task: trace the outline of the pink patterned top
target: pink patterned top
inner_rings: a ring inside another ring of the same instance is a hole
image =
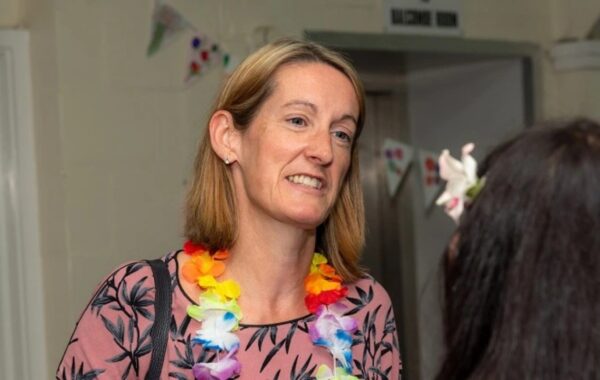
[[[99,379],[143,379],[149,367],[152,348],[150,333],[154,314],[154,282],[150,265],[142,261],[124,265],[109,275],[99,287],[78,322],[57,371],[56,379],[86,380]],[[237,355],[243,369],[238,379],[287,379],[310,380],[315,378],[316,368],[322,364],[332,365],[332,357],[326,348],[313,345],[307,330],[316,318],[312,314],[291,321],[265,325],[241,325],[237,334],[240,340],[240,350]],[[394,315],[389,297],[383,288],[373,278],[366,278],[348,285],[348,294],[343,302],[349,306],[347,314],[356,318],[359,327],[354,335],[353,352],[353,374],[362,379],[400,379],[402,367],[399,352]],[[169,268],[172,287],[172,312],[169,337],[161,378],[193,379],[192,368],[195,363],[213,360],[214,351],[204,351],[200,345],[194,345],[191,340],[199,326],[198,322],[187,315],[186,308],[192,301],[183,291],[179,283],[176,251],[163,257]]]

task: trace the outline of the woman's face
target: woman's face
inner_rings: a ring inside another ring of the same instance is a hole
[[[320,63],[297,63],[281,66],[274,76],[274,91],[263,104],[247,130],[241,133],[237,160],[238,164],[234,166],[234,178],[240,214],[252,218],[268,218],[306,229],[314,229],[325,220],[334,204],[350,164],[353,139],[356,133],[359,108],[355,90],[346,76],[331,66]]]

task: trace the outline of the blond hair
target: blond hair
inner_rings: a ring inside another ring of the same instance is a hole
[[[364,122],[364,90],[355,69],[339,54],[315,43],[288,39],[282,39],[263,47],[244,60],[226,82],[218,96],[210,114],[222,109],[231,113],[236,129],[244,131],[248,127],[262,105],[273,91],[275,73],[281,66],[292,63],[313,62],[326,64],[340,71],[349,79],[354,88],[359,106],[356,137],[360,135]],[[201,140],[195,162],[193,182],[187,196],[185,212],[185,236],[193,242],[204,244],[212,250],[231,247],[236,239],[238,228],[237,223],[235,194],[231,172],[212,148],[208,126]],[[364,211],[362,190],[360,185],[358,159],[355,138],[351,156],[351,163],[331,213],[325,221],[317,230],[317,249],[327,255],[339,274],[347,281],[353,281],[363,275],[358,263],[364,240]]]

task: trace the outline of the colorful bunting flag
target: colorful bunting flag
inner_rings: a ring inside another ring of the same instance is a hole
[[[387,184],[390,197],[394,196],[406,173],[413,158],[414,151],[412,147],[392,139],[386,138],[384,141],[382,150],[385,161]]]
[[[217,64],[221,65],[224,69],[225,73],[231,73],[237,64],[228,51],[224,51],[218,43],[207,36],[198,32],[196,28],[189,22],[173,7],[165,4],[163,0],[155,0],[155,5],[152,17],[152,36],[147,49],[147,56],[152,56],[166,44],[178,33],[186,29],[191,29],[194,33],[188,46],[189,56],[187,63],[185,82],[188,82],[206,72],[210,66]]]
[[[189,46],[189,56],[187,74],[185,81],[189,81],[195,77],[204,73],[211,66],[215,64],[221,64],[226,70],[230,63],[230,55],[222,50],[219,44],[210,40],[207,36],[197,33],[192,36]]]
[[[151,56],[157,52],[163,45],[167,43],[179,32],[188,28],[193,28],[187,20],[174,8],[168,5],[157,2],[155,6],[152,18],[153,26],[151,41],[150,42],[147,49],[147,56]]]
[[[423,196],[425,209],[429,209],[440,192],[443,184],[439,173],[438,154],[420,149],[419,152],[419,163],[423,192]]]

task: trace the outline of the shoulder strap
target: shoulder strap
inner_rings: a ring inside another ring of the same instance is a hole
[[[155,316],[152,328],[150,334],[152,341],[152,349],[150,366],[147,374],[145,380],[158,380],[160,377],[166,351],[171,314],[171,301],[172,297],[170,277],[167,265],[163,260],[159,259],[147,261],[151,267],[154,278],[155,286]]]

